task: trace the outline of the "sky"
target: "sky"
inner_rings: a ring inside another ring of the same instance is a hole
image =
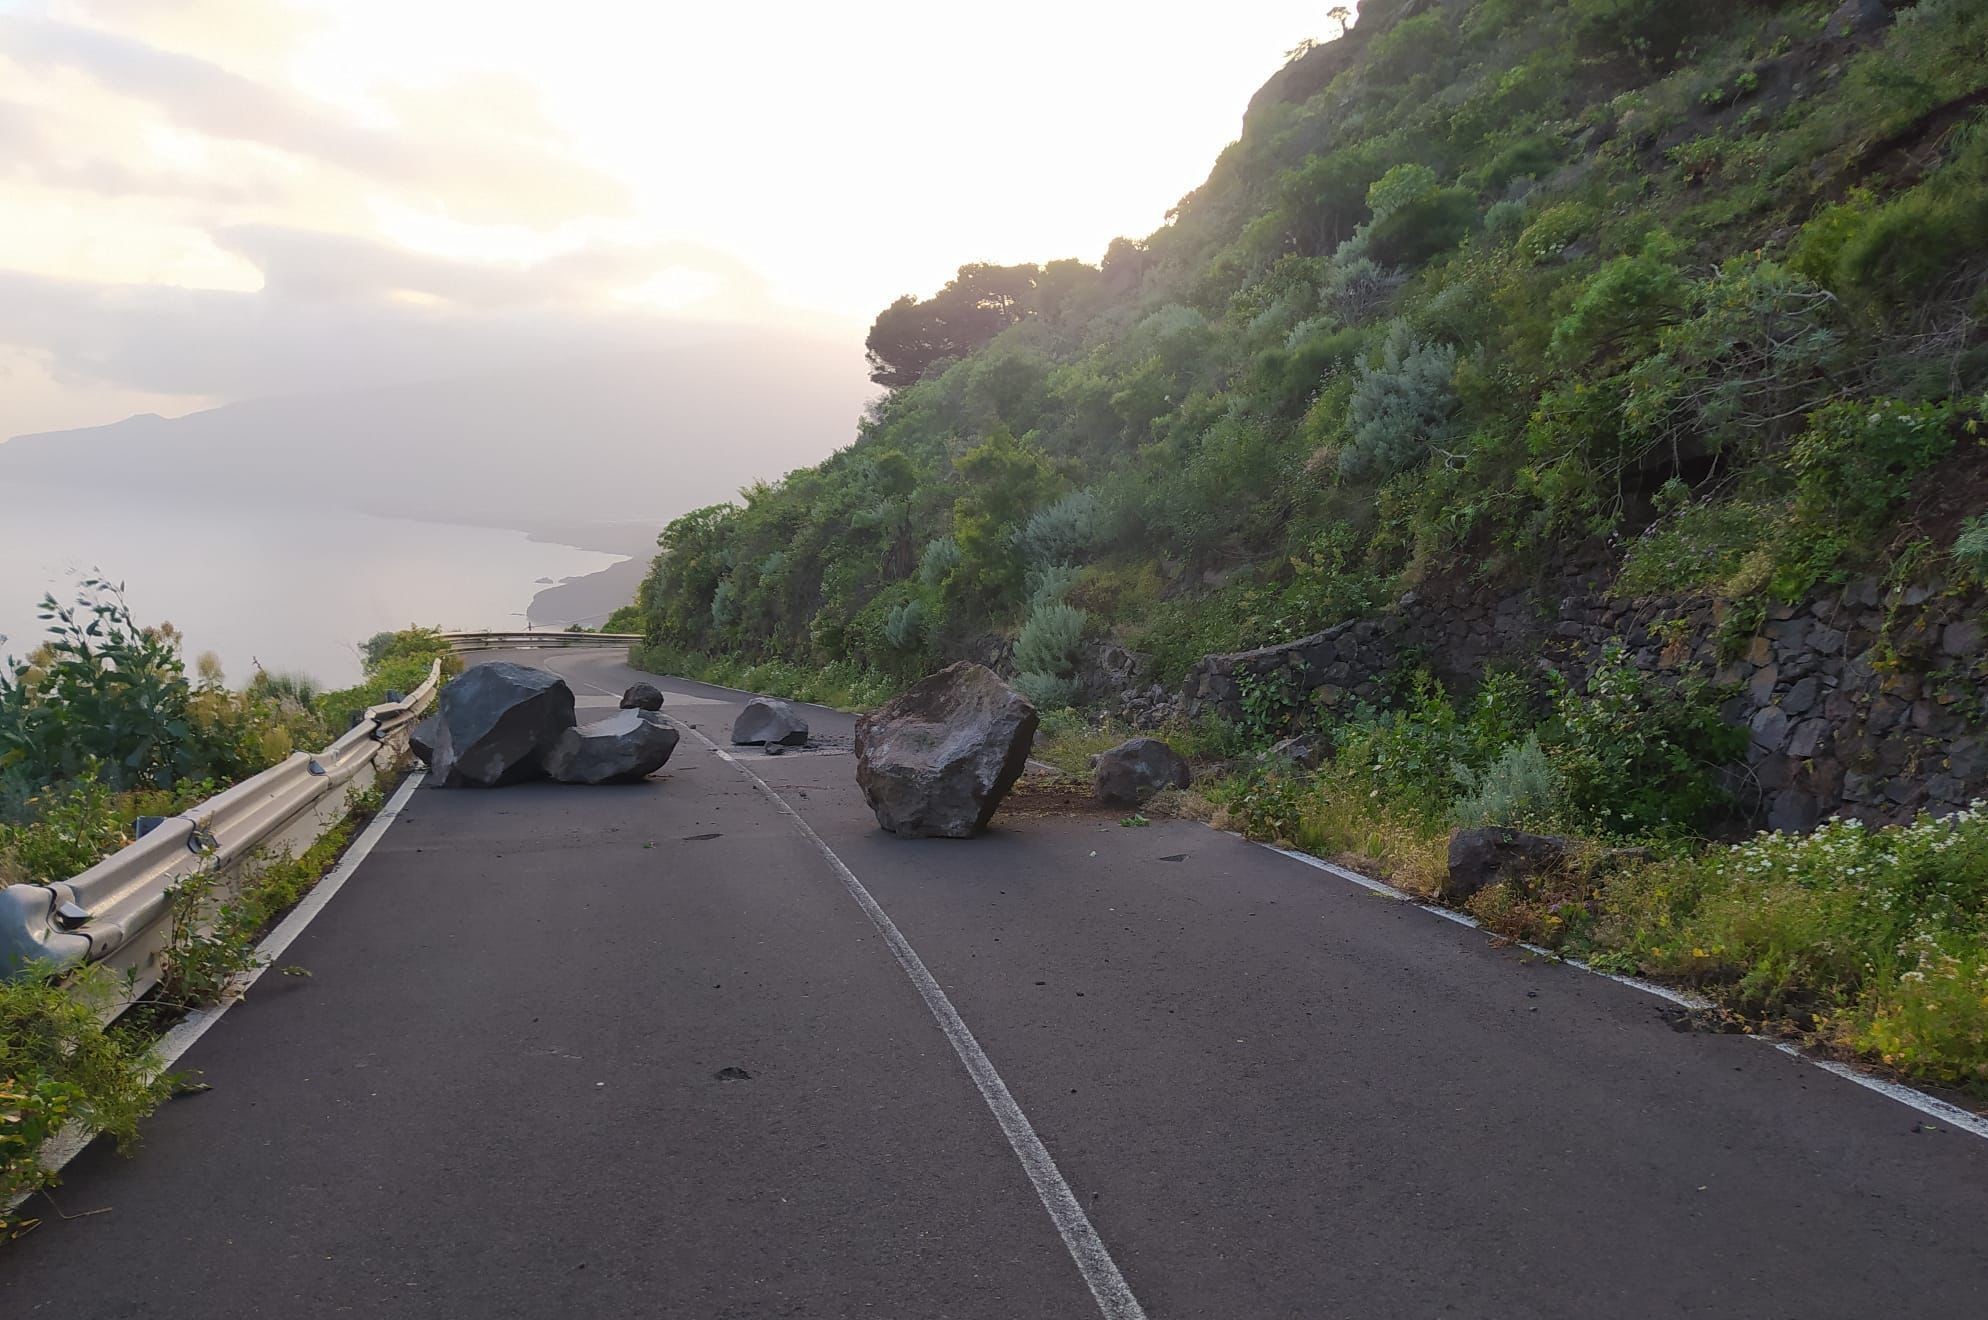
[[[1149,234],[1238,132],[1245,102],[1299,41],[1335,32],[1326,3],[1233,0],[1228,5],[1015,0],[1004,3],[690,4],[649,0],[0,0],[0,437],[111,422],[142,411],[174,416],[239,399],[395,384],[541,356],[694,335],[715,323],[860,341],[875,313],[901,293],[931,294],[963,261],[1097,260],[1112,237]]]

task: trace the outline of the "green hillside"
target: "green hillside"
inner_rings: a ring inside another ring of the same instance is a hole
[[[968,266],[933,299],[904,298],[880,315],[869,341],[877,380],[892,390],[835,457],[672,523],[641,600],[652,655],[684,670],[704,655],[910,675],[1014,637],[1022,686],[1051,707],[1078,696],[1086,644],[1110,638],[1148,657],[1146,677],[1173,683],[1196,657],[1315,632],[1429,579],[1494,583],[1582,573],[1630,593],[1696,591],[1755,608],[1860,565],[1957,554],[1988,560],[1983,456],[1974,436],[1988,360],[1980,319],[1988,312],[1988,5],[1972,0],[1835,5],[1697,0],[1369,0],[1350,35],[1302,50],[1254,98],[1242,134],[1157,233],[1114,243],[1099,265]]]

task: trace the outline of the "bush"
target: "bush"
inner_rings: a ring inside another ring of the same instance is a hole
[[[23,819],[10,823],[0,819],[0,885],[16,883],[50,883],[77,875],[130,841],[130,825],[145,805],[158,808],[153,814],[165,814],[166,801],[139,803],[132,794],[117,795],[95,778],[85,778],[71,784],[45,789],[26,801]]]
[[[1554,828],[1561,816],[1566,789],[1561,776],[1541,746],[1536,734],[1529,733],[1522,741],[1511,744],[1483,771],[1463,771],[1465,794],[1452,807],[1451,822],[1459,827],[1503,826],[1538,830]]]
[[[114,788],[169,787],[184,780],[213,779],[231,783],[283,758],[304,738],[314,738],[321,730],[307,711],[257,692],[230,693],[222,683],[218,664],[205,657],[197,681],[189,680],[171,627],[143,628],[135,622],[119,588],[101,579],[88,579],[73,608],[44,596],[40,616],[50,624],[49,640],[27,659],[0,670],[0,772],[45,785],[96,776]]]
[[[1728,1001],[1756,1014],[1793,1017],[1799,1025],[1818,1026],[1906,1071],[1940,1081],[1988,1084],[1988,1004],[1982,1004],[1982,974],[1988,948],[1988,812],[1978,805],[1951,817],[1872,829],[1854,820],[1829,820],[1808,835],[1770,834],[1661,866],[1624,882],[1608,900],[1610,930],[1649,968],[1712,983]]]
[[[1061,711],[1075,706],[1081,694],[1078,684],[1073,679],[1026,671],[1016,675],[1014,686],[1040,711]]]
[[[927,640],[929,621],[928,609],[922,599],[914,598],[891,608],[885,627],[885,635],[890,645],[897,650],[911,652],[922,650]]]
[[[1741,581],[1749,558],[1770,547],[1776,523],[1774,513],[1758,504],[1738,500],[1694,504],[1649,527],[1631,546],[1616,586],[1623,594],[1645,595],[1706,589],[1730,596],[1749,594],[1743,587],[1758,588],[1762,583]]]
[[[1892,399],[1835,402],[1811,413],[1808,426],[1795,443],[1789,460],[1797,476],[1797,512],[1811,524],[1840,526],[1854,534],[1873,535],[1882,529],[1886,513],[1910,492],[1915,480],[1953,449],[1952,408],[1943,404],[1908,404]]]
[[[353,687],[324,693],[315,700],[316,711],[327,733],[334,735],[344,732],[365,709],[386,702],[388,692],[407,694],[426,681],[435,662],[439,660],[444,681],[463,670],[463,660],[435,629],[412,627],[394,632],[377,634],[361,646],[365,678]]]
[[[1378,480],[1424,459],[1432,446],[1449,435],[1458,401],[1454,386],[1456,354],[1452,347],[1419,343],[1405,322],[1397,322],[1391,329],[1378,364],[1361,368],[1347,409],[1352,438],[1340,457],[1341,473],[1354,480]]]
[[[921,552],[918,564],[917,576],[921,585],[929,589],[938,589],[961,560],[961,552],[958,544],[952,537],[942,537],[928,542]]]
[[[1699,830],[1716,820],[1731,804],[1715,778],[1718,770],[1743,753],[1746,734],[1721,722],[1711,690],[1701,681],[1689,677],[1667,687],[1631,666],[1619,641],[1608,644],[1583,689],[1559,679],[1546,744],[1566,786],[1567,809],[1575,821],[1602,837],[1679,834]]]
[[[1717,8],[1706,0],[1575,0],[1571,7],[1572,28],[1577,38],[1588,50],[1601,55],[1625,55],[1651,67],[1666,67],[1676,59],[1685,43],[1700,33],[1716,27]]]
[[[101,968],[87,968],[59,983],[29,976],[0,983],[0,1236],[13,1227],[3,1207],[53,1181],[39,1160],[43,1144],[72,1123],[108,1134],[124,1149],[135,1139],[139,1122],[170,1094],[174,1079],[159,1074],[150,1044],[126,1028],[100,1029],[99,1014],[118,995],[118,982]]]
[[[1103,511],[1096,491],[1085,489],[1070,492],[1036,511],[1017,533],[1017,542],[1028,562],[1037,565],[1082,563],[1102,538]]]
[[[1963,572],[1976,583],[1988,582],[1988,514],[1978,515],[1964,523],[1952,547],[1952,556]]]
[[[1068,677],[1080,659],[1083,632],[1089,619],[1084,611],[1062,603],[1050,603],[1037,608],[1029,617],[1016,640],[1015,661],[1018,670],[1056,677]]]

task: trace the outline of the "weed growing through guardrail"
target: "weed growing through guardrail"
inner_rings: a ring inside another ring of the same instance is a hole
[[[136,1138],[138,1123],[172,1092],[176,1079],[159,1071],[150,1036],[132,1026],[99,1027],[100,1015],[118,998],[119,980],[102,968],[84,968],[59,982],[39,977],[0,984],[0,1238],[16,1237],[39,1222],[8,1209],[19,1199],[56,1181],[40,1162],[43,1145],[72,1122],[111,1135],[123,1150]]]
[[[164,971],[150,1012],[175,1016],[186,1009],[214,1004],[224,998],[237,978],[263,965],[256,944],[263,931],[314,887],[342,853],[358,827],[382,807],[383,793],[377,786],[349,794],[346,817],[297,858],[282,853],[253,859],[243,866],[238,884],[229,892],[221,875],[205,870],[182,879],[173,891],[173,933],[163,957]]]

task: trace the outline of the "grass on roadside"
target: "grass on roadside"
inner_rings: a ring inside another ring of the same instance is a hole
[[[788,700],[800,701],[849,712],[863,712],[883,703],[905,686],[902,682],[852,664],[838,662],[814,669],[782,661],[749,662],[735,658],[637,645],[630,650],[630,665],[646,672],[706,682]]]

